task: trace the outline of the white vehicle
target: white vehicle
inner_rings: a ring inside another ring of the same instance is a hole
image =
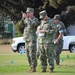
[[[63,50],[69,50],[71,52],[75,52],[75,36],[63,36]],[[18,38],[13,38],[12,41],[12,45],[11,46],[13,51],[16,52],[16,51],[20,52],[21,51],[25,51],[25,42],[23,38],[24,37],[16,37]]]
[[[63,36],[63,50],[69,50],[71,52],[75,52],[75,36]]]
[[[17,52],[24,51],[25,51],[25,42],[23,38],[24,37],[16,37],[18,38],[13,38],[12,41],[11,47],[14,52],[16,52],[19,51]]]

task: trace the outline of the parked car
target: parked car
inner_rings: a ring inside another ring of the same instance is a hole
[[[66,51],[67,50],[71,52],[75,52],[75,36],[63,36],[63,50]],[[16,37],[18,38],[13,38],[12,41],[11,47],[14,52],[19,51],[17,52],[24,51],[25,51],[25,42],[23,38],[24,37]]]
[[[75,36],[63,36],[63,50],[69,50],[71,52],[75,52]]]
[[[18,52],[23,51],[25,51],[25,42],[23,38],[24,37],[16,37],[18,38],[13,38],[12,41],[11,47],[13,51],[13,52],[17,52],[18,50]]]

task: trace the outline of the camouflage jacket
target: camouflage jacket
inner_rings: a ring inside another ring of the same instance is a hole
[[[38,27],[37,30],[38,42],[39,43],[54,43],[55,35],[57,32],[57,28],[53,20],[49,18],[48,17],[47,21],[41,21],[41,23]],[[45,30],[47,32],[43,34],[45,35],[43,36],[39,36],[40,33],[39,32],[38,34],[39,30]]]
[[[25,26],[24,31],[23,38],[28,41],[35,40],[36,40],[36,33],[37,27],[39,24],[39,22],[37,18],[33,17],[32,19],[26,18],[24,21]]]
[[[19,23],[19,28],[20,32],[22,32],[23,34],[24,28],[25,26],[24,21],[22,18]]]

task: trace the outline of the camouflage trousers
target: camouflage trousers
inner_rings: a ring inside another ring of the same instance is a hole
[[[40,55],[41,67],[42,69],[46,69],[47,67],[47,62],[48,60],[49,67],[50,69],[54,69],[54,45],[52,44],[46,43],[48,44],[39,44],[39,49]]]
[[[54,46],[55,50],[54,53],[56,64],[59,64],[60,62],[60,55],[62,51],[63,43],[62,43],[55,45],[55,48]]]
[[[36,41],[26,41],[25,43],[25,47],[28,60],[30,66],[32,67],[36,67],[37,65],[36,52]]]

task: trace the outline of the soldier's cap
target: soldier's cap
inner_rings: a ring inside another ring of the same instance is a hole
[[[30,12],[34,12],[34,9],[29,7],[28,7],[26,11],[27,13]]]
[[[59,14],[58,14],[56,15],[55,15],[53,19],[56,20],[54,19],[60,20],[60,18],[61,18]]]
[[[43,19],[47,14],[46,10],[44,10],[39,13],[40,17],[40,19]]]

